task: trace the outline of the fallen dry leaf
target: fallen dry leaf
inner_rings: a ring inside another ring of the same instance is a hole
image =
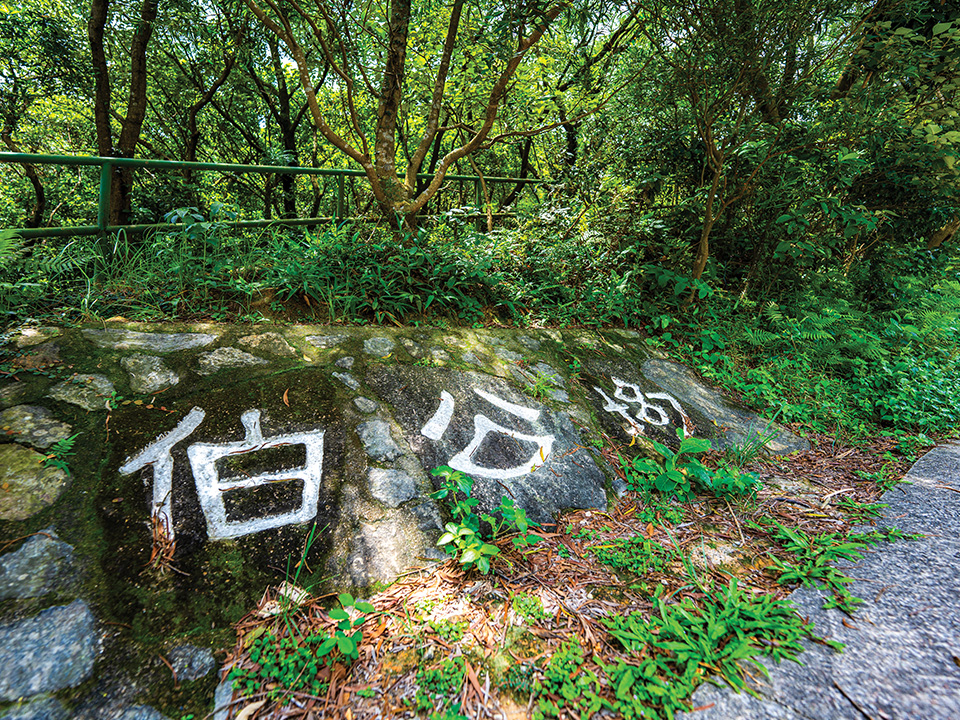
[[[249,720],[257,710],[267,703],[266,699],[250,704],[245,707],[236,715],[235,720]]]

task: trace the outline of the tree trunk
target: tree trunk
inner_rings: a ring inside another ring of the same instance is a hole
[[[396,165],[396,132],[402,96],[405,73],[405,62],[411,13],[411,0],[391,0],[388,33],[388,51],[381,86],[377,115],[377,121],[374,150],[374,165],[385,199],[380,205],[389,220],[410,197],[412,190],[399,180]]]
[[[708,191],[706,207],[695,259],[691,273],[691,279],[695,281],[700,279],[705,269],[709,256],[709,238],[717,219],[714,210],[719,186],[722,175],[722,166],[714,167],[714,174],[710,190]],[[688,301],[688,303],[693,300],[693,293]]]
[[[32,184],[35,194],[36,201],[30,217],[25,224],[27,228],[38,228],[42,226],[47,204],[45,192],[36,166],[30,163],[20,163],[26,176]],[[8,149],[12,152],[20,153],[22,150],[12,137],[12,124],[8,121],[0,132],[0,138]]]
[[[960,228],[960,214],[932,234],[927,244],[927,250],[933,250],[938,248],[944,243],[952,240]]]
[[[88,34],[95,77],[94,115],[99,155],[106,157],[133,157],[135,152],[146,114],[147,92],[146,52],[157,15],[159,0],[144,0],[140,10],[140,18],[130,46],[130,80],[126,114],[122,121],[120,136],[115,148],[110,124],[111,108],[111,95],[108,69],[104,44],[104,32],[108,17],[109,0],[92,0],[88,29]],[[126,224],[130,218],[131,197],[133,174],[129,168],[119,168],[114,171],[112,178],[109,224]]]

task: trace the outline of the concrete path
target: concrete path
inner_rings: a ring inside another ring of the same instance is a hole
[[[791,595],[800,612],[814,621],[818,634],[846,644],[843,654],[812,644],[800,657],[805,666],[790,662],[770,666],[770,677],[759,689],[764,699],[704,685],[693,696],[693,708],[705,708],[682,716],[689,720],[960,720],[960,443],[936,448],[916,463],[904,479],[913,485],[900,484],[883,498],[889,505],[877,526],[894,526],[908,533],[923,533],[930,536],[923,540],[883,544],[847,571],[855,579],[850,591],[865,601],[852,619],[838,610],[821,610],[823,594],[805,588]]]

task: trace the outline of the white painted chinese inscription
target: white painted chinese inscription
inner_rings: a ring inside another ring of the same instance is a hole
[[[540,436],[527,434],[501,426],[483,414],[476,414],[474,418],[474,434],[469,444],[448,461],[448,465],[469,475],[502,480],[521,476],[533,472],[545,463],[551,451],[555,437],[551,435]],[[528,460],[511,468],[491,468],[477,465],[472,457],[489,433],[499,433],[512,438],[536,444],[538,448]],[[455,407],[454,397],[442,390],[440,406],[434,415],[421,429],[421,434],[435,441],[440,439],[450,424]],[[475,387],[474,392],[486,401],[510,414],[532,423],[539,418],[541,411],[512,403]]]
[[[643,393],[638,385],[624,381],[616,377],[610,377],[616,388],[612,399],[600,387],[594,386],[594,390],[603,397],[605,403],[602,409],[620,416],[626,421],[626,431],[631,435],[644,434],[644,424],[656,426],[665,426],[670,424],[670,418],[663,405],[651,403],[650,400],[658,400],[668,402],[681,416],[684,423],[684,429],[689,432],[689,421],[680,404],[674,397],[667,393]],[[631,416],[629,404],[640,405],[638,412]]]
[[[195,443],[186,448],[210,541],[237,537],[290,524],[307,522],[316,515],[322,471],[324,431],[316,431],[296,433],[264,438],[261,431],[259,410],[249,410],[240,417],[246,433],[243,440],[223,443]],[[154,485],[151,512],[164,527],[169,537],[174,537],[172,501],[173,446],[186,438],[201,424],[205,415],[202,409],[194,408],[173,430],[159,438],[119,468],[120,474],[128,474],[152,464]],[[298,480],[303,482],[300,506],[292,511],[244,520],[228,520],[223,493],[235,490],[250,489],[274,483]],[[220,478],[216,461],[230,456],[297,444],[305,446],[306,456],[303,466],[294,469],[251,476]]]

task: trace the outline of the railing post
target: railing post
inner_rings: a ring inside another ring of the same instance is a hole
[[[475,194],[478,216],[476,222],[476,228],[478,232],[484,232],[485,224],[483,218],[483,209],[484,201],[481,183],[479,177],[474,180],[475,188]]]
[[[98,207],[97,225],[101,235],[105,235],[109,220],[113,162],[106,161],[101,164],[100,183]]]
[[[107,228],[109,224],[113,168],[113,162],[105,161],[101,166],[99,195],[98,202],[97,224],[99,241],[103,258],[107,259],[109,252],[109,243],[107,237]]]
[[[343,174],[337,174],[337,185],[336,216],[338,221],[343,219],[345,216],[345,180]]]

